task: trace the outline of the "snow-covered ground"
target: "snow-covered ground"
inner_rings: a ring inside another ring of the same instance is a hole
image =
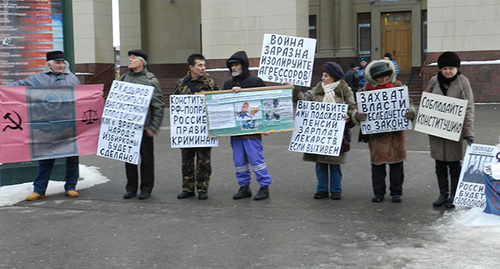
[[[12,205],[24,200],[27,196],[33,192],[33,183],[29,182],[27,183],[4,186],[0,187],[0,206]],[[107,182],[109,179],[105,177],[100,173],[96,167],[88,167],[81,164],[79,165],[80,177],[84,179],[78,182],[78,189],[83,189]],[[64,192],[64,181],[50,181],[47,190],[46,194],[51,195]]]

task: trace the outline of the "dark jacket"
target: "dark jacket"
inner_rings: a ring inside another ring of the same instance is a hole
[[[204,91],[218,91],[219,88],[215,81],[211,78],[209,74],[207,73],[197,79],[192,79],[189,70],[188,74],[177,82],[174,88],[173,94],[193,94],[197,92]]]
[[[231,66],[230,62],[235,60],[242,64],[242,73],[238,76],[232,78],[224,83],[223,90],[227,90],[231,89],[236,86],[238,87],[245,88],[264,87],[266,86],[262,79],[250,75],[249,68],[249,61],[245,51],[238,51],[229,58],[226,63],[229,70],[231,73]]]
[[[223,89],[227,90],[231,89],[236,86],[238,87],[245,88],[265,87],[266,86],[262,79],[250,75],[249,68],[249,61],[245,51],[237,51],[227,60],[226,65],[231,73],[231,61],[238,61],[242,66],[242,73],[239,75],[225,82]],[[254,135],[249,135],[233,136],[234,138],[261,139],[261,134],[256,134]]]
[[[148,71],[145,66],[143,70],[136,73],[129,69],[128,72],[122,75],[119,80],[121,81],[144,85],[153,86],[154,90],[144,127],[149,129],[156,133],[158,132],[162,122],[163,118],[165,105],[163,101],[163,94],[159,82],[154,74]]]
[[[357,71],[353,69],[350,69],[346,72],[345,77],[345,81],[354,93],[356,93],[358,89],[359,79]]]

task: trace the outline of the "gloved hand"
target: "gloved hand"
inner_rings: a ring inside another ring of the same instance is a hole
[[[404,116],[407,120],[411,120],[410,121],[414,119],[415,115],[415,112],[413,111],[408,111]]]
[[[360,112],[359,111],[356,115],[356,119],[359,121],[366,121],[367,117],[367,114]]]
[[[473,142],[474,144],[475,138],[474,137],[467,137],[463,138],[468,142],[466,143],[470,146]]]

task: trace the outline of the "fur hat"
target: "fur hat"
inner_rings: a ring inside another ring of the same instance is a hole
[[[390,67],[388,63],[380,61],[381,62],[378,62],[374,63],[370,69],[370,73],[373,79],[375,79],[386,76],[390,76],[393,72],[392,68]]]
[[[437,61],[438,61],[438,65],[439,69],[443,68],[444,67],[454,67],[459,68],[460,66],[461,60],[457,54],[453,52],[449,51],[447,51],[440,55]]]
[[[65,60],[63,52],[58,50],[59,51],[52,51],[47,53],[46,56],[47,61],[54,60]]]
[[[385,60],[381,59],[383,60],[375,60],[371,62],[366,66],[366,70],[364,74],[364,79],[365,77],[366,82],[374,86],[376,86],[380,85],[372,75],[376,73],[376,77],[381,77],[381,75],[389,75],[388,83],[389,82],[395,82],[396,80],[396,76],[395,67],[392,61],[390,60]],[[375,70],[371,70],[375,66],[380,66],[375,68],[375,69],[379,69],[379,71]],[[391,69],[392,71],[393,72],[387,71],[387,67]],[[383,72],[379,72],[385,69],[387,73]]]
[[[344,73],[340,65],[335,62],[327,62],[323,67],[323,72],[325,72],[327,73],[336,81],[341,79],[344,78]]]
[[[146,62],[147,61],[148,55],[145,51],[138,49],[136,50],[134,50],[128,51],[128,56],[131,56],[132,54],[143,58]]]

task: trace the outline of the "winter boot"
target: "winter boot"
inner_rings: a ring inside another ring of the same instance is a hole
[[[233,199],[241,199],[249,197],[253,196],[252,195],[251,188],[250,190],[249,186],[241,186],[239,190],[233,197]]]
[[[269,191],[268,186],[265,186],[260,188],[256,196],[255,194],[254,200],[260,200],[267,199],[269,196]]]

